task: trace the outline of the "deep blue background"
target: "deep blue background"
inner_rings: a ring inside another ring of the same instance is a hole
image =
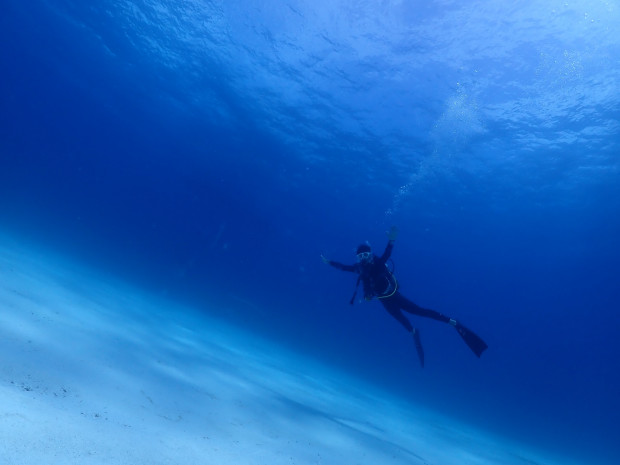
[[[148,288],[184,300],[369,379],[390,390],[479,426],[546,447],[562,447],[565,453],[611,462],[618,457],[620,288],[620,188],[617,80],[595,81],[610,93],[606,105],[571,108],[548,128],[536,121],[501,121],[494,105],[515,83],[481,103],[476,121],[465,120],[466,135],[440,117],[451,94],[461,98],[458,72],[440,64],[418,79],[419,98],[406,104],[416,115],[408,138],[415,143],[412,158],[394,159],[403,150],[398,139],[384,141],[331,127],[339,118],[336,110],[323,114],[326,139],[300,125],[292,139],[266,127],[265,115],[281,115],[293,121],[314,109],[299,105],[267,109],[268,99],[235,86],[232,73],[207,46],[191,70],[162,65],[137,39],[151,36],[166,39],[166,24],[154,30],[126,18],[120,1],[94,7],[71,1],[5,2],[1,6],[0,219],[3,228],[75,255]],[[392,223],[402,230],[393,255],[403,293],[419,303],[460,319],[488,341],[490,348],[478,361],[449,327],[418,319],[427,353],[427,368],[419,370],[409,337],[376,302],[348,306],[356,278],[323,265],[318,255],[352,263],[354,246],[367,239],[379,253]],[[617,76],[619,47],[608,27],[609,43],[585,59],[585,51],[573,46],[593,71],[595,61],[605,76]],[[378,126],[399,123],[398,105],[370,101],[376,106]],[[419,20],[458,10],[457,5],[439,3],[411,14]],[[203,92],[216,95],[228,116],[219,118],[195,97]],[[248,20],[224,8],[224,22]],[[516,68],[512,77],[517,83],[532,77]],[[156,3],[138,2],[137,7],[154,14]],[[523,135],[534,134],[544,142],[529,145]],[[564,131],[573,131],[581,137],[558,137]],[[232,63],[239,48],[225,52]],[[543,79],[555,74],[538,66]],[[502,88],[490,75],[488,86]],[[253,41],[238,40],[251,50]],[[585,71],[574,79],[590,78]],[[476,130],[479,119],[486,129]],[[570,11],[562,17],[570,24]]]

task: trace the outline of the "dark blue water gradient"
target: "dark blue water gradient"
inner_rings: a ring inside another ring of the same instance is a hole
[[[92,6],[79,2],[8,2],[0,14],[2,111],[0,115],[0,217],[3,227],[73,254],[154,290],[196,303],[204,309],[370,379],[389,390],[488,429],[603,463],[617,458],[618,370],[620,231],[618,104],[613,66],[604,64],[619,51],[613,38],[591,53],[574,44],[587,32],[606,35],[565,10],[562,21],[575,25],[573,39],[558,36],[552,20],[548,37],[534,46],[523,41],[512,58],[482,50],[468,74],[445,58],[458,49],[446,36],[438,43],[434,32],[419,25],[476,6],[429,8],[406,13],[420,35],[394,43],[390,54],[364,58],[326,25],[315,34],[331,46],[321,50],[298,39],[300,61],[282,59],[288,49],[279,35],[277,9],[265,9],[253,25],[241,4],[224,7],[213,3],[134,2],[147,19],[139,22],[124,1]],[[393,222],[402,229],[393,254],[402,291],[420,304],[459,318],[482,335],[491,349],[478,361],[449,327],[417,319],[428,353],[424,372],[417,367],[410,339],[376,302],[348,305],[356,279],[321,264],[319,253],[347,263],[357,243],[367,240],[379,251]],[[307,4],[291,2],[287,7],[310,28],[316,19]],[[426,65],[413,71],[399,62],[403,57]],[[586,88],[593,93],[583,93],[575,106],[569,96]],[[308,78],[317,68],[329,84]],[[189,4],[203,26],[194,30]],[[277,96],[300,92],[283,104]],[[168,7],[168,15],[158,15],[156,5]],[[532,90],[540,93],[529,100],[520,97]],[[466,38],[480,33],[470,24]],[[176,17],[179,24],[161,22]]]

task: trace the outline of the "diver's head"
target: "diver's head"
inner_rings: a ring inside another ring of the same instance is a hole
[[[369,244],[365,243],[358,246],[356,253],[356,256],[359,263],[368,263],[372,261],[372,255],[371,248]]]

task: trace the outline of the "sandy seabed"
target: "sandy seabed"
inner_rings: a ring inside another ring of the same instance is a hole
[[[134,464],[257,464],[324,464],[533,465],[569,465],[565,460],[556,460],[468,427],[398,399],[336,371],[190,309],[146,293],[55,256],[6,239],[0,243],[0,464]]]

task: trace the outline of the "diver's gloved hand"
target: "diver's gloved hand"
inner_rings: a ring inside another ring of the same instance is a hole
[[[330,263],[330,259],[329,261],[326,257],[325,258],[323,254],[321,254],[321,258],[322,260],[325,264],[329,264]]]
[[[397,237],[399,233],[399,231],[397,227],[396,226],[392,226],[390,230],[390,231],[387,232],[388,237],[390,241],[394,241]]]

